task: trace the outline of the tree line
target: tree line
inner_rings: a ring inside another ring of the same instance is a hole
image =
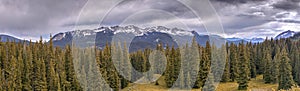
[[[128,51],[126,44],[119,43],[107,44],[102,50],[95,47],[85,48],[77,48],[72,45],[67,45],[63,48],[53,46],[52,39],[48,42],[43,42],[41,37],[40,41],[34,42],[13,42],[15,41],[0,42],[0,90],[3,91],[66,91],[79,91],[86,90],[90,91],[98,90],[105,91],[110,89],[117,91],[129,86],[129,84],[139,80],[143,77],[149,78],[149,82],[153,78],[153,74],[162,74],[168,88],[187,89],[196,88],[200,88],[204,91],[215,91],[215,82],[237,82],[239,85],[238,90],[246,90],[248,87],[248,83],[252,78],[256,78],[257,75],[263,75],[263,79],[266,84],[279,84],[278,89],[288,90],[295,86],[300,85],[300,46],[300,42],[295,40],[285,39],[275,40],[271,39],[267,39],[262,43],[250,43],[242,42],[238,44],[228,43],[218,47],[212,43],[207,42],[205,46],[200,46],[193,38],[193,42],[184,46],[176,48],[171,45],[163,46],[163,44],[158,44],[156,49],[146,49],[130,53]],[[141,73],[151,71],[146,74],[134,73],[135,70]],[[166,64],[161,63],[156,60],[165,60]],[[165,71],[160,68],[166,65]],[[118,70],[127,70],[121,73]],[[157,81],[155,85],[160,85]],[[154,50],[160,51],[155,53]]]

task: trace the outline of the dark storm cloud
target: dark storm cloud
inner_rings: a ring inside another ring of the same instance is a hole
[[[34,36],[38,38],[39,35],[69,31],[72,29],[67,27],[80,26],[90,26],[92,25],[99,26],[100,22],[99,16],[107,16],[103,23],[108,26],[118,24],[129,17],[133,20],[126,21],[129,23],[136,24],[161,25],[177,20],[177,18],[185,20],[184,22],[189,26],[193,26],[194,29],[199,29],[200,24],[196,23],[199,18],[194,15],[193,12],[182,4],[173,0],[125,0],[116,6],[111,6],[112,0],[89,0],[89,3],[85,6],[87,0],[0,0],[0,33],[20,34],[20,35]],[[263,32],[270,31],[271,29],[268,23],[272,22],[285,23],[292,23],[299,24],[299,21],[291,19],[284,19],[290,16],[289,10],[299,10],[299,4],[300,0],[283,0],[279,1],[271,0],[210,0],[216,10],[227,34],[235,34],[245,32],[253,32],[260,29]],[[163,12],[151,11],[151,9],[161,10]],[[107,15],[107,11],[113,7],[113,9]],[[84,7],[84,11],[80,13],[81,8]],[[81,15],[77,21],[77,15]],[[169,14],[173,16],[164,15],[166,14]],[[279,31],[271,31],[276,33]],[[209,18],[208,21],[202,21],[205,22],[209,22]]]
[[[143,11],[152,10],[159,10],[164,12],[169,13],[179,18],[187,19],[196,17],[192,12],[192,11],[188,9],[185,5],[177,1],[171,0],[125,0],[118,5],[112,10],[108,16],[110,16],[103,22],[105,23],[109,23],[105,25],[108,25],[113,24],[116,22],[121,22],[126,18],[136,13],[141,13],[139,12],[146,13],[152,13],[150,12],[145,12]],[[156,17],[144,17],[139,19],[142,19],[140,20],[135,21],[135,23],[148,23],[155,20]],[[125,11],[119,11],[120,9]],[[151,14],[154,15],[156,14]],[[157,16],[159,16],[158,14]],[[123,16],[120,16],[121,15]]]
[[[53,28],[54,28],[59,26],[62,20],[69,19],[67,18],[73,17],[72,15],[77,13],[83,5],[85,2],[85,0],[1,0],[0,3],[0,31],[6,31],[19,33],[23,31],[25,34],[25,32],[30,33],[35,32],[40,34],[42,32],[48,32],[51,30],[47,30]]]
[[[291,23],[300,24],[300,21],[296,20],[276,20],[279,22],[287,23]]]
[[[300,0],[286,0],[278,2],[274,4],[273,3],[273,7],[278,8],[276,9],[289,10],[299,10],[300,8],[299,4]]]
[[[217,1],[226,3],[231,4],[243,4],[251,2],[255,2],[268,1],[266,0],[210,0],[213,1]]]

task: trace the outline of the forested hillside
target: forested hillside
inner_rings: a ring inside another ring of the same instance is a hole
[[[212,43],[207,42],[205,46],[199,46],[194,39],[192,44],[176,48],[171,45],[164,48],[158,44],[156,50],[161,52],[156,52],[152,49],[147,49],[129,53],[127,47],[121,43],[113,43],[112,46],[107,45],[101,50],[94,47],[86,48],[76,48],[76,46],[68,45],[64,48],[54,47],[51,39],[49,43],[43,42],[41,38],[41,41],[28,43],[24,42],[13,42],[15,41],[0,42],[0,91],[84,91],[104,91],[112,89],[116,91],[127,87],[133,81],[138,81],[143,75],[151,81],[153,74],[163,73],[165,83],[167,88],[186,89],[192,88],[195,89],[201,89],[205,91],[212,91],[216,89],[215,82],[237,82],[239,90],[247,90],[250,79],[255,78],[259,75],[263,75],[264,84],[279,84],[278,89],[287,90],[300,85],[300,42],[287,39],[274,40],[272,39],[266,39],[265,42],[257,44],[250,43],[230,44],[226,43],[222,47],[218,48]],[[151,71],[153,73],[143,74],[133,74],[133,70],[141,72]],[[164,73],[159,70],[153,70],[153,68],[160,68],[167,65]],[[116,69],[126,70],[124,78]],[[166,65],[154,61],[167,59]],[[113,60],[117,60],[119,65],[124,65],[117,69]],[[101,80],[106,82],[110,88],[106,87]],[[130,62],[135,69],[130,69]],[[155,85],[160,85],[157,81]],[[151,61],[154,65],[150,65]],[[133,78],[130,80],[125,78]],[[224,61],[218,59],[224,59]]]

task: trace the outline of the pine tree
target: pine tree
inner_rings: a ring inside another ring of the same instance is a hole
[[[4,43],[3,45],[2,41],[0,41],[0,90],[4,90],[5,88],[4,89],[5,82],[4,84],[5,81],[3,71],[4,73],[3,68],[3,66],[4,60],[3,60],[5,56],[3,55],[6,55],[4,51],[3,52],[4,48]],[[0,40],[3,40],[1,38],[0,36]]]
[[[290,62],[290,60],[287,55],[286,49],[284,47],[281,52],[281,59],[280,57],[281,61],[280,59],[279,70],[280,74],[279,75],[279,84],[278,88],[279,90],[284,89],[282,90],[287,90],[291,89],[294,84],[293,81],[292,72],[292,68],[289,62]]]
[[[80,85],[76,77],[74,66],[73,62],[73,58],[71,49],[70,45],[67,45],[65,48],[65,56],[64,54],[65,58],[65,63],[63,64],[65,64],[64,68],[65,66],[66,81],[70,82],[70,85],[72,85],[68,88],[73,91],[75,90],[78,91],[82,89],[80,86]]]
[[[230,68],[230,72],[231,74],[230,75],[231,81],[235,81],[238,77],[239,73],[238,75],[238,59],[237,48],[235,44],[231,43],[229,52],[230,56],[229,59]]]
[[[35,90],[41,90],[39,84],[40,86],[40,77],[42,77],[40,71],[40,59],[39,61],[37,57],[38,57],[37,51],[38,53],[38,49],[36,44],[33,44],[32,53],[31,51],[32,55],[32,64],[33,68],[32,66],[33,74],[33,78],[31,80],[32,84],[30,85],[32,85],[32,89]]]
[[[295,82],[298,83],[296,84],[300,86],[300,59],[297,60],[296,59],[294,65],[295,63],[294,71],[295,69],[294,73],[295,71],[294,76]],[[300,57],[299,48],[297,48],[298,53],[297,51],[295,54],[296,56],[297,54],[298,59]]]
[[[168,88],[172,87],[176,79],[174,78],[175,72],[174,68],[175,69],[174,63],[175,61],[175,56],[176,56],[175,52],[175,48],[173,46],[169,52],[171,52],[166,54],[168,54],[167,59],[168,64],[167,62],[168,65],[166,75],[165,82],[166,80],[167,87],[170,87]]]
[[[179,82],[180,80],[180,83],[178,87],[181,89],[186,89],[185,78],[186,78],[182,69],[179,76],[180,76]]]
[[[263,76],[265,83],[269,84],[269,83],[273,82],[271,77],[272,77],[271,71],[272,72],[271,66],[273,65],[271,62],[272,58],[271,60],[271,56],[268,49],[265,49],[264,52],[264,60],[263,60],[266,64],[264,68],[265,68],[264,75],[263,74],[264,78]]]
[[[177,73],[180,69],[180,61],[182,61],[181,63],[182,67],[187,67],[185,68],[181,68],[185,71],[183,72],[188,72],[183,74],[189,74],[190,77],[186,78],[186,80],[187,80],[189,84],[187,84],[187,88],[189,88],[189,89],[195,86],[192,85],[194,85],[194,81],[196,80],[199,73],[200,67],[199,68],[200,63],[199,65],[201,59],[200,58],[199,51],[198,47],[199,48],[198,44],[195,38],[193,38],[192,43],[190,47],[187,47],[187,49],[184,54],[185,58],[184,59],[186,60],[180,60],[177,58],[181,55],[175,56],[177,60],[176,61],[175,63],[177,63],[175,68],[177,68],[176,71]],[[179,54],[180,50],[179,52],[178,50],[176,55]],[[178,73],[174,74],[177,75],[178,75]]]
[[[42,58],[38,61],[40,61],[40,65],[39,63],[40,69],[39,68],[40,73],[40,77],[41,75],[39,83],[40,87],[40,91],[47,91],[47,86],[46,73],[46,69],[45,62],[43,58]]]
[[[208,76],[206,85],[203,87],[202,91],[215,91],[216,88],[214,84],[214,78],[213,74],[209,74],[209,76]]]
[[[257,45],[257,52],[256,57],[257,59],[255,63],[256,63],[257,70],[256,68],[257,74],[263,74],[264,70],[263,68],[264,66],[263,61],[262,63],[263,57],[263,49],[262,44],[258,44],[260,45]]]
[[[107,71],[108,75],[107,73],[108,77],[107,75],[108,78],[108,82],[111,88],[115,91],[120,90],[121,84],[120,80],[119,75],[113,65],[112,58],[111,56],[112,50],[117,50],[114,48],[116,48],[114,44],[111,44],[113,45],[106,47],[108,48],[104,50],[106,51],[105,53],[106,59],[104,60],[108,62],[107,65]]]
[[[300,60],[299,55],[299,48],[298,48],[296,43],[293,43],[292,46],[291,51],[289,56],[290,56],[292,68],[292,73],[294,80],[297,84],[297,85],[300,84],[300,70],[299,67],[300,69],[299,65],[300,61],[299,63]]]
[[[279,66],[278,68],[279,64],[278,66],[279,63],[281,59],[279,58],[281,57],[280,50],[279,46],[276,46],[275,49],[275,55],[273,59],[271,65],[272,63],[271,68],[271,75],[272,83],[278,83],[279,70]]]
[[[239,54],[238,69],[238,73],[239,75],[237,81],[239,85],[238,89],[241,90],[246,90],[248,86],[248,80],[249,72],[247,72],[247,69],[249,69],[248,65],[249,59],[248,59],[245,51],[247,50],[245,48],[243,42],[239,44]]]
[[[15,81],[16,89],[18,90],[22,90],[22,72],[24,65],[23,66],[22,52],[23,51],[19,50],[18,53],[16,66],[15,69],[16,67],[15,71],[16,77]]]
[[[21,89],[17,89],[15,82],[15,81],[17,77],[17,72],[16,74],[17,70],[17,59],[13,56],[12,55],[10,62],[9,72],[10,72],[8,77],[6,78],[7,86],[8,84],[7,88],[8,86],[7,90],[10,91],[15,90],[19,90]]]
[[[203,61],[202,57],[203,59],[203,54],[201,54],[205,52],[203,52],[204,48],[200,46],[198,48],[200,59],[199,69],[198,74],[196,80],[194,84],[194,87],[192,88],[199,88],[203,86],[201,75],[203,75],[202,71],[203,73],[203,67],[200,67],[203,65]]]
[[[55,47],[55,54],[54,52],[55,60],[54,58],[55,62],[55,71],[57,72],[59,87],[60,89],[58,90],[70,90],[67,88],[70,88],[70,84],[67,80],[66,82],[65,65],[64,53],[59,47]]]
[[[257,61],[256,52],[257,54],[256,44],[250,47],[251,54],[250,55],[250,73],[251,73],[250,77],[252,78],[256,78],[257,73],[256,68],[256,59]]]
[[[248,69],[246,69],[246,72],[248,72],[248,80],[250,80],[251,76],[251,62],[250,64],[251,60],[251,56],[252,54],[251,55],[252,52],[250,51],[251,49],[250,50],[251,46],[252,43],[251,42],[247,42],[245,46],[246,51],[245,49],[246,57],[247,59],[248,57],[248,63],[247,61]]]
[[[23,72],[22,77],[23,75],[22,83],[23,85],[22,90],[28,91],[32,90],[31,82],[32,84],[31,80],[33,77],[33,72],[32,74],[33,70],[32,57],[31,47],[32,43],[31,41],[29,44],[29,46],[25,46],[26,49],[24,49],[23,54],[23,55],[27,55],[25,56],[24,57],[25,60],[23,60],[24,65]]]
[[[167,61],[165,57],[164,56],[164,52],[162,44],[158,44],[155,51],[153,53],[152,57],[150,57],[152,60],[153,65],[151,65],[152,70],[153,68],[154,74],[163,74],[164,69],[165,70],[163,66],[167,65],[166,61]],[[158,80],[156,81],[156,85],[159,85]]]
[[[3,84],[4,80],[2,74],[2,68],[0,66],[0,73],[1,71],[0,78],[0,90],[3,91],[5,89],[3,88],[4,82]]]
[[[209,64],[210,66],[210,62],[207,52],[206,54],[207,50],[206,52],[207,49],[201,48],[202,51],[201,56],[201,60],[199,66],[200,64],[199,68],[198,77],[195,84],[194,88],[198,88],[203,87],[206,81],[210,70],[208,69],[210,69]]]
[[[2,72],[4,80],[3,88],[5,89],[9,89],[10,85],[8,81],[8,78],[11,76],[8,74],[11,74],[10,68],[11,66],[10,67],[11,64],[9,63],[9,59],[8,55],[9,57],[8,47],[6,47],[10,44],[7,42],[6,42],[3,47],[2,50],[2,55],[3,53],[2,58],[2,68],[3,74]]]
[[[222,80],[220,81],[225,82],[229,82],[230,80],[230,69],[229,56],[227,52],[228,51],[225,51],[225,55],[226,57],[225,62],[225,66],[222,78]]]
[[[59,87],[58,82],[59,84],[58,80],[60,79],[57,78],[57,74],[55,70],[54,50],[53,45],[52,36],[50,36],[50,43],[48,48],[50,48],[46,51],[48,52],[48,56],[46,62],[45,60],[46,72],[48,74],[46,74],[48,90],[57,90],[59,89],[58,85]]]
[[[132,70],[130,66],[131,66],[129,53],[128,50],[127,45],[126,47],[127,43],[125,42],[124,41],[124,45],[123,48],[124,46],[123,50],[120,51],[124,51],[122,53],[122,71],[124,71],[124,73],[123,73],[125,77],[122,78],[121,83],[122,88],[123,88],[127,87],[131,79],[131,74]]]

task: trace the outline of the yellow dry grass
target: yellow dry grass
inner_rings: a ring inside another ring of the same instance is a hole
[[[170,90],[166,87],[166,85],[164,81],[164,77],[161,77],[158,81],[159,85],[155,85],[155,83],[149,84],[135,84],[133,83],[129,85],[130,86],[126,88],[121,91],[166,91]],[[251,81],[249,81],[249,86],[247,91],[276,91],[278,84],[264,84],[263,77],[261,75],[254,79],[251,79]],[[240,90],[237,90],[238,86],[239,85],[235,82],[228,82],[226,83],[221,83],[217,85],[216,91],[238,91]],[[290,91],[300,91],[300,88],[294,88],[294,89]],[[191,91],[202,91],[199,89],[194,89]]]

